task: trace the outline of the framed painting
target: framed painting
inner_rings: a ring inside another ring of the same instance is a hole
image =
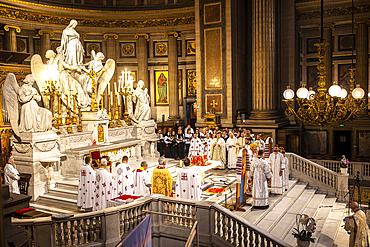
[[[186,70],[187,76],[187,96],[192,97],[192,96],[196,96],[196,69],[188,69]]]
[[[196,41],[194,40],[186,40],[186,56],[192,56],[196,55]]]
[[[354,50],[356,49],[355,46],[355,42],[356,36],[353,37],[353,41],[352,39],[352,35],[350,34],[348,35],[338,35],[338,51],[348,51],[352,50],[352,44],[354,44]]]
[[[158,106],[165,106],[169,105],[168,96],[168,71],[166,70],[157,70],[159,71],[155,71],[155,105]]]

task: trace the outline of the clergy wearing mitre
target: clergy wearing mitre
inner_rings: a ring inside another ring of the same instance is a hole
[[[221,132],[217,132],[216,137],[217,138],[214,138],[211,144],[211,152],[210,159],[213,160],[217,161],[221,161],[221,166],[216,167],[222,169],[226,168],[225,167],[226,159],[226,151],[225,142],[223,138],[221,138]]]
[[[276,194],[283,194],[283,170],[285,169],[284,162],[284,157],[280,152],[279,154],[279,149],[278,145],[275,145],[274,150],[274,152],[269,156],[268,163],[270,164],[273,175],[271,185],[271,193]]]
[[[185,167],[177,169],[177,173],[176,188],[175,192],[176,198],[187,199],[199,201],[201,200],[201,193],[200,182],[199,177],[195,170],[193,170],[190,166],[190,159],[185,157],[184,162]]]
[[[107,164],[107,160],[105,159],[101,159],[101,164],[99,169],[98,169],[96,173],[95,184],[95,202],[93,210],[95,211],[103,209],[105,209],[107,205],[107,201],[111,199],[113,196],[113,190],[114,192],[112,174],[107,171],[106,168]]]
[[[263,154],[265,153],[261,150],[259,150],[258,153],[258,158],[253,161],[251,165],[251,172],[254,183],[253,184],[253,189],[252,193],[253,199],[253,206],[256,208],[268,208],[269,206],[269,195],[268,190],[267,179],[271,179],[272,175],[270,168],[270,167],[267,162],[263,159]]]
[[[131,167],[128,163],[128,157],[123,155],[122,159],[122,163],[121,163],[116,167],[116,171],[114,177],[114,187],[116,190],[116,195],[120,196],[125,194],[129,194],[130,195],[134,194],[134,188],[133,173]]]
[[[94,196],[95,184],[95,172],[91,166],[92,162],[92,158],[90,157],[86,157],[85,160],[85,164],[81,167],[79,181],[78,197],[77,202],[77,206],[85,210],[86,211],[91,211],[93,207],[95,195]]]
[[[152,193],[155,194],[161,194],[167,196],[172,196],[172,187],[173,179],[169,170],[165,168],[166,163],[166,159],[164,157],[160,157],[158,160],[159,165],[153,170],[152,179]]]
[[[228,152],[228,168],[231,169],[231,168],[235,169],[236,167],[236,162],[237,154],[236,144],[237,140],[234,136],[233,133],[228,134],[230,135],[226,142],[226,144]]]
[[[135,191],[134,189],[135,194],[146,196],[146,195],[150,195],[151,180],[150,175],[147,169],[148,165],[146,161],[142,161],[141,164],[141,166],[135,170],[134,175],[134,181]]]

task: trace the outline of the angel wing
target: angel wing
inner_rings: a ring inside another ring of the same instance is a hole
[[[100,102],[101,96],[99,95],[103,94],[105,89],[107,85],[111,79],[114,73],[115,69],[115,61],[112,59],[108,59],[103,69],[102,68],[102,73],[99,78],[98,81],[98,89],[97,102]]]
[[[42,75],[43,75],[46,69],[41,57],[39,54],[36,54],[32,56],[31,61],[31,71],[36,81],[36,82],[41,94],[41,90],[43,90],[44,86],[44,79]],[[42,96],[42,98],[44,105],[45,108],[49,108],[49,98],[46,96]]]
[[[18,127],[19,112],[18,111],[18,95],[19,87],[15,76],[13,73],[9,73],[6,78],[3,87],[3,95],[5,104],[5,108],[8,114],[13,131],[15,135],[19,137],[20,135]]]

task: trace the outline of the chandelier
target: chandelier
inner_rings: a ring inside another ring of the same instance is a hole
[[[297,97],[298,109],[296,112],[292,107],[294,100],[294,91],[288,86],[286,90],[283,93],[284,101],[287,106],[285,113],[287,117],[294,115],[300,122],[307,123],[314,125],[319,125],[320,127],[327,126],[351,120],[356,117],[359,117],[367,107],[367,97],[365,97],[365,91],[361,88],[359,84],[355,85],[355,70],[353,67],[353,39],[353,0],[352,1],[352,65],[350,71],[350,89],[348,94],[346,89],[340,87],[335,81],[326,93],[326,67],[325,63],[326,47],[329,44],[323,42],[323,0],[321,0],[321,36],[320,43],[314,45],[318,47],[319,64],[317,65],[319,78],[317,92],[313,91],[312,88],[307,89],[304,84],[296,91]],[[368,96],[370,97],[370,92]]]

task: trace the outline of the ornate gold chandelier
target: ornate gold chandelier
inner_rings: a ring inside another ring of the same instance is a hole
[[[329,44],[323,42],[323,28],[321,28],[321,42],[314,45],[318,47],[319,65],[317,65],[319,78],[317,93],[311,89],[307,90],[303,84],[297,91],[297,97],[298,109],[296,112],[292,107],[294,100],[294,91],[288,86],[283,95],[287,108],[284,113],[289,117],[293,115],[300,121],[304,123],[308,123],[314,125],[318,125],[321,127],[345,122],[360,116],[363,111],[367,109],[367,97],[365,97],[365,92],[358,83],[355,88],[355,81],[353,63],[353,43],[352,46],[352,66],[350,70],[350,90],[348,94],[346,89],[342,88],[334,82],[326,93],[326,67],[325,63],[326,47]],[[321,2],[321,27],[323,27],[323,0]],[[352,36],[353,34],[353,1],[352,3]]]

